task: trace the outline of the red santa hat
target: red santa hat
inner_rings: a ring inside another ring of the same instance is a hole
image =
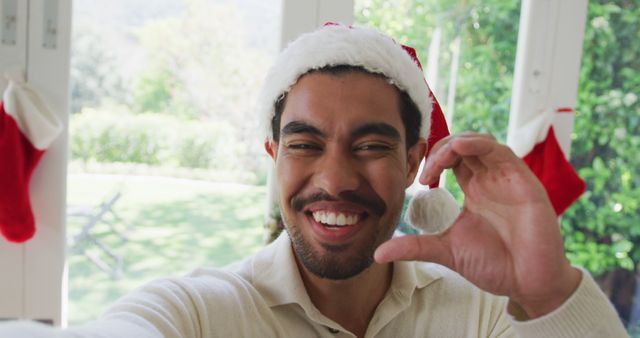
[[[419,110],[422,116],[422,123],[420,127],[420,136],[427,140],[428,146],[427,154],[436,142],[449,134],[445,119],[438,103],[424,78],[422,70],[414,49],[400,44],[378,31],[372,29],[330,23],[312,32],[304,34],[291,43],[280,53],[266,78],[258,104],[263,131],[267,139],[272,140],[271,121],[275,114],[275,103],[288,92],[301,76],[313,70],[329,66],[347,65],[361,67],[367,71],[385,76],[391,84],[408,94]],[[442,231],[453,222],[459,213],[459,208],[451,195],[442,188],[437,188],[439,182],[434,182],[429,190],[414,195],[409,208],[409,220],[411,224],[429,233],[434,233]]]

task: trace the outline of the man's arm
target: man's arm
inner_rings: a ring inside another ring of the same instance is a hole
[[[274,321],[273,313],[257,291],[243,278],[233,273],[220,269],[204,269],[186,277],[163,279],[152,282],[129,294],[117,302],[99,319],[82,326],[63,330],[46,327],[33,323],[18,323],[0,324],[0,338],[52,337],[63,338],[151,337],[158,338],[199,337],[276,337],[283,336],[285,331]]]
[[[28,321],[17,321],[0,324],[0,337],[5,338],[83,338],[87,337],[96,338],[127,337],[154,338],[163,337],[160,335],[156,335],[137,326],[126,322],[103,320],[92,322],[92,324],[86,326],[65,330],[58,329],[38,322]]]
[[[508,311],[512,327],[519,337],[552,337],[556,336],[567,337],[624,337],[628,336],[614,308],[588,272],[583,270],[581,282],[576,290],[559,308],[544,316],[534,319],[525,318],[520,320],[516,319],[512,312]]]
[[[165,279],[148,284],[126,296],[109,309],[100,319],[89,323],[85,325],[63,330],[38,323],[25,321],[0,324],[0,337],[23,338],[55,337],[60,338],[72,338],[89,337],[93,338],[126,337],[156,338],[161,337],[195,337],[198,329],[195,324],[193,307],[189,295],[181,281],[177,280]]]

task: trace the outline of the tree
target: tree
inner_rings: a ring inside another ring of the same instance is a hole
[[[122,102],[126,101],[127,89],[119,65],[118,57],[113,51],[108,49],[102,41],[101,36],[109,36],[109,32],[101,26],[77,24],[73,32],[73,44],[71,64],[71,113],[78,113],[85,107],[95,107],[101,104],[104,98]]]
[[[187,1],[186,11],[180,15],[152,21],[144,25],[137,33],[140,42],[146,52],[147,63],[136,83],[136,94],[134,100],[134,108],[138,111],[168,112],[182,114],[192,118],[228,121],[239,130],[257,130],[251,125],[255,98],[259,92],[261,74],[266,74],[268,63],[266,52],[249,44],[243,25],[243,19],[237,7],[231,4],[219,4],[198,0]]]
[[[421,1],[397,0],[393,1],[369,0],[356,2],[356,20],[362,24],[375,27],[387,33],[402,42],[410,45],[416,49],[423,65],[427,65],[426,57],[430,39],[436,28],[442,29],[443,41],[453,41],[458,35],[462,40],[462,48],[460,58],[461,69],[458,76],[456,100],[456,110],[465,113],[454,116],[453,129],[460,131],[469,129],[484,132],[492,132],[498,139],[505,140],[506,136],[518,27],[520,6],[518,2],[492,1],[474,1],[454,2],[441,0],[433,1]],[[445,44],[440,61],[441,69],[438,83],[445,83],[434,91],[441,94],[447,92],[448,86],[449,68],[452,56],[450,44]],[[445,103],[447,98],[440,95],[439,102]],[[436,79],[426,79],[431,82]]]

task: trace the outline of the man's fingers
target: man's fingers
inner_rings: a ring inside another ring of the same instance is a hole
[[[470,171],[474,173],[478,173],[487,171],[488,168],[481,159],[477,156],[465,156],[467,157],[462,157],[462,164],[467,167]]]
[[[460,186],[463,190],[463,192],[468,193],[465,189],[468,185],[473,175],[473,171],[467,166],[463,163],[460,164],[452,169],[456,179]]]
[[[452,140],[451,145],[452,149],[462,156],[484,156],[489,154],[499,145],[495,139],[487,137],[477,136],[479,137],[462,137]]]
[[[419,182],[426,185],[431,183],[436,178],[446,169],[455,167],[460,162],[461,158],[458,154],[451,149],[450,143],[445,143],[432,153],[427,159],[420,178]]]
[[[508,162],[516,163],[520,163],[519,159],[510,148],[497,142],[493,139],[481,138],[474,139],[464,138],[455,139],[451,144],[451,148],[462,157],[476,157],[483,162],[486,167],[492,167],[497,164]]]
[[[440,176],[445,169],[454,168],[458,166],[464,159],[468,168],[474,171],[487,170],[481,161],[474,158],[476,156],[484,155],[491,151],[493,145],[498,145],[492,135],[467,132],[450,136],[443,139],[436,144],[428,156],[419,181],[426,185],[432,183],[436,178]],[[454,146],[459,143],[463,144],[460,147],[463,152],[459,152]]]
[[[500,144],[490,134],[481,134],[468,132],[460,134],[449,136],[441,140],[434,146],[427,159],[419,179],[420,183],[427,185],[436,180],[442,173],[445,169],[453,169],[457,179],[461,183],[468,180],[472,175],[488,173],[506,164],[510,168],[518,168],[525,169],[526,165],[507,146]]]
[[[378,263],[383,263],[401,260],[416,260],[434,262],[448,267],[452,267],[453,260],[449,246],[443,237],[435,235],[408,235],[394,238],[393,238],[379,246],[375,252],[374,257]]]

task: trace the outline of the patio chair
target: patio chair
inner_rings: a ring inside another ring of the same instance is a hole
[[[124,221],[116,212],[114,207],[122,196],[121,192],[117,191],[106,198],[103,202],[96,206],[76,205],[69,205],[67,208],[67,220],[77,222],[82,224],[81,230],[76,234],[69,238],[68,243],[68,251],[70,252],[83,254],[99,268],[110,275],[112,279],[117,279],[122,275],[123,261],[122,255],[117,253],[94,233],[95,227],[101,224],[106,224],[112,234],[115,234],[123,243],[128,241],[127,233],[131,231],[131,225]],[[87,250],[89,245],[94,245],[103,253],[108,257],[108,260],[103,259],[99,255]],[[124,225],[124,230],[117,229]]]

